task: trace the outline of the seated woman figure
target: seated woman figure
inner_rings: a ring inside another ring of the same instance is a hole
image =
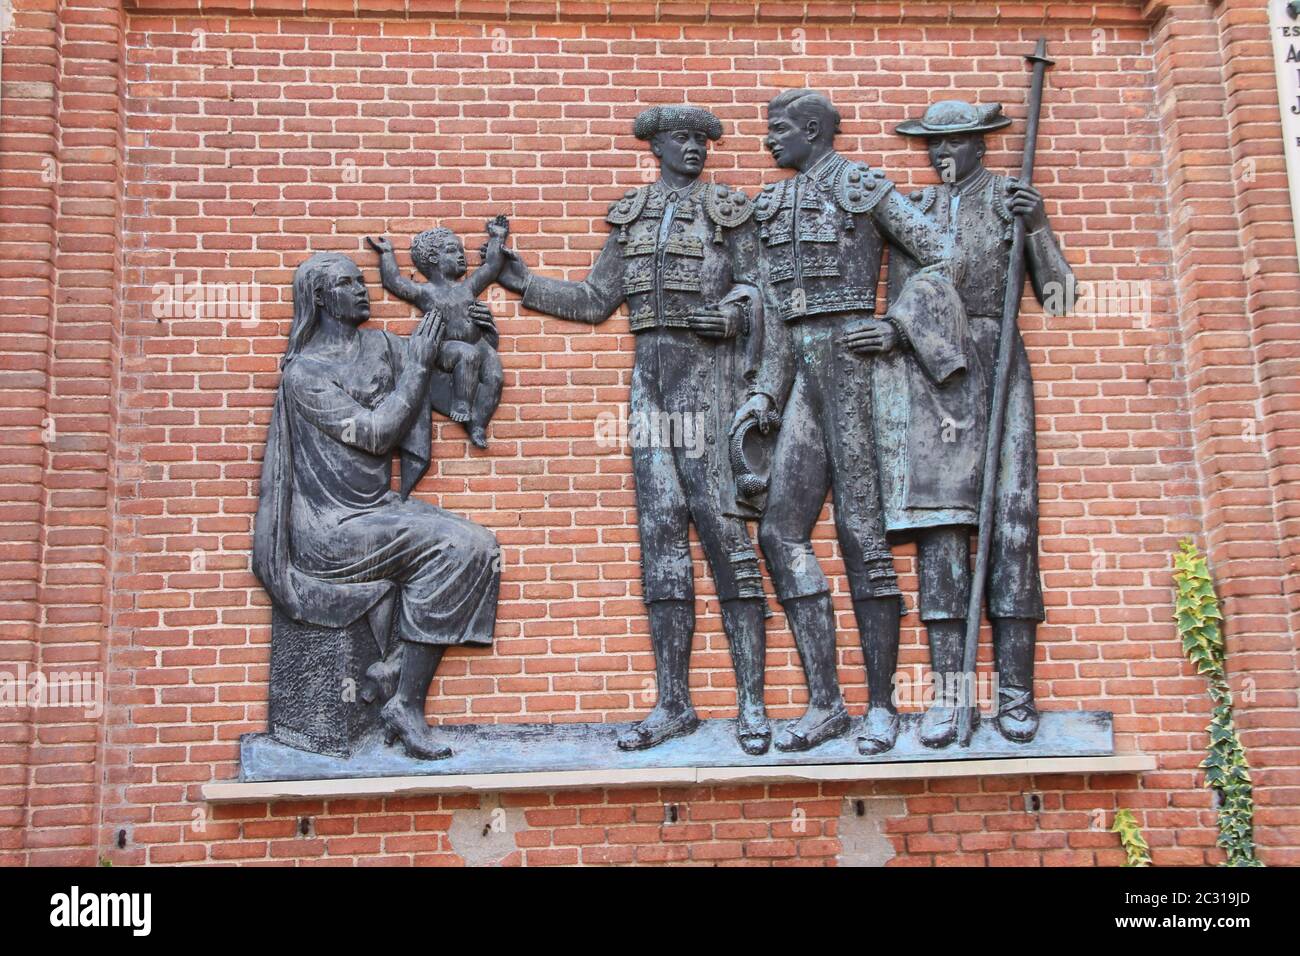
[[[424,720],[425,697],[446,647],[459,644],[490,645],[494,628],[500,569],[498,544],[490,531],[438,507],[407,497],[431,461],[431,425],[428,383],[443,332],[443,316],[431,309],[407,341],[385,331],[361,329],[369,314],[369,296],[357,265],[343,254],[325,253],[312,256],[298,268],[294,282],[294,316],[268,438],[254,538],[254,571],[278,605],[297,621],[343,628],[367,616],[386,659],[371,669],[386,695],[379,714],[388,744],[400,740],[410,756],[437,760],[451,753]],[[401,492],[391,490],[393,454],[401,458]]]

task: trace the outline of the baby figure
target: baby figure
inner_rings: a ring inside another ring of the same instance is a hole
[[[499,403],[503,384],[503,368],[497,350],[498,334],[487,307],[475,300],[495,280],[507,256],[504,245],[509,229],[507,217],[499,215],[487,223],[488,241],[482,250],[482,263],[465,282],[459,282],[468,269],[463,245],[450,229],[439,227],[419,233],[411,241],[411,260],[428,282],[420,283],[401,276],[390,241],[385,237],[366,239],[380,256],[380,276],[385,289],[425,313],[436,308],[446,317],[445,335],[434,364],[451,375],[451,399],[449,417],[465,425],[472,443],[481,448],[487,447],[487,426]]]

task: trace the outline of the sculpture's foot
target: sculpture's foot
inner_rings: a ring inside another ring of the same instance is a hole
[[[919,739],[924,746],[932,748],[943,748],[956,741],[958,726],[958,710],[954,707],[936,704],[926,711],[920,723]]]
[[[737,738],[742,750],[747,754],[753,756],[762,755],[768,751],[772,736],[770,725],[766,717],[762,712],[754,713],[747,713],[743,711],[739,716],[737,730]]]
[[[438,740],[433,731],[421,717],[414,717],[393,698],[381,709],[380,717],[384,730],[385,743],[390,746],[400,740],[407,754],[416,760],[440,760],[452,756],[452,749]]]
[[[863,727],[863,732],[857,737],[857,751],[863,755],[873,755],[886,752],[894,747],[899,731],[899,719],[898,714],[883,706],[869,708]]]
[[[469,436],[472,443],[477,447],[481,449],[487,448],[488,444],[486,431],[483,426],[475,425],[469,429]]]
[[[787,752],[808,750],[829,739],[840,736],[848,730],[850,725],[850,716],[841,702],[835,709],[827,709],[810,707],[799,721],[791,725],[787,725],[776,738],[775,745],[778,750]]]
[[[370,687],[362,691],[362,697],[368,703],[377,701],[386,702],[392,698],[396,690],[401,667],[401,654],[377,661],[367,668],[365,676],[376,684],[379,692],[376,696]]]
[[[448,417],[453,421],[463,424],[469,422],[471,415],[470,406],[468,402],[463,400],[456,400],[452,404],[448,413]]]
[[[679,712],[669,712],[656,706],[645,719],[618,737],[617,744],[619,749],[627,751],[647,749],[658,745],[669,739],[694,732],[700,723],[693,709],[689,707]]]
[[[1039,724],[1039,715],[1036,709],[1031,689],[1011,686],[999,686],[1000,705],[995,725],[1004,738],[1012,742],[1023,743],[1031,741],[1036,734]]]

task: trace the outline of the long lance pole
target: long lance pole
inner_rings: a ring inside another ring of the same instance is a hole
[[[979,518],[976,561],[971,586],[963,659],[963,691],[969,698],[958,712],[958,737],[961,747],[969,746],[974,726],[974,697],[976,661],[986,579],[988,575],[1000,455],[1004,430],[1013,344],[1026,275],[1025,250],[1025,226],[1022,218],[1015,217],[1012,243],[995,370],[993,399],[986,440]],[[1032,185],[1038,131],[1046,72],[1052,61],[1046,57],[1046,38],[1040,38],[1034,53],[1025,57],[1033,66],[1024,152],[1019,182]]]

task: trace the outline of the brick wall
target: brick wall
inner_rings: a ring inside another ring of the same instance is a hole
[[[20,4],[3,50],[3,100],[0,104],[0,186],[4,225],[1,312],[4,316],[2,457],[4,597],[0,604],[0,661],[50,673],[73,670],[104,673],[109,644],[109,586],[116,407],[115,362],[120,350],[122,106],[121,10],[75,0],[58,4]],[[59,862],[91,858],[99,827],[103,722],[71,718],[63,710],[0,711],[0,862],[23,860]]]
[[[1044,33],[1059,64],[1050,76],[1036,178],[1079,278],[1147,283],[1150,316],[1022,316],[1038,397],[1044,581],[1050,611],[1040,634],[1037,694],[1047,707],[1114,710],[1119,749],[1157,754],[1159,770],[1145,775],[521,794],[500,799],[512,839],[489,857],[509,863],[662,862],[1112,865],[1123,857],[1107,828],[1115,807],[1134,808],[1160,865],[1217,862],[1211,795],[1198,786],[1208,709],[1203,683],[1182,660],[1171,622],[1169,552],[1189,533],[1208,549],[1225,598],[1240,725],[1257,776],[1257,839],[1268,862],[1295,862],[1300,848],[1296,725],[1297,539],[1297,274],[1265,20],[1258,4],[861,4],[383,3],[145,0],[126,6],[22,1],[4,52],[0,131],[3,236],[0,483],[5,485],[1,663],[106,668],[110,706],[99,721],[48,711],[0,715],[0,862],[484,862],[457,839],[458,825],[497,806],[493,795],[207,808],[200,785],[235,776],[238,735],[264,729],[270,610],[247,562],[262,444],[289,321],[291,271],[315,250],[352,253],[370,278],[375,325],[406,332],[412,310],[382,293],[364,235],[390,234],[404,263],[408,236],[439,221],[478,246],[484,219],[505,210],[524,259],[547,274],[581,276],[603,241],[605,204],[654,172],[628,127],[641,106],[688,99],[716,110],[728,127],[707,171],[750,191],[781,176],[760,148],[764,103],[782,86],[825,89],[845,114],[841,150],[885,167],[903,189],[933,181],[923,152],[891,129],[946,94],[1002,103],[1022,119],[1027,76],[1021,56]],[[415,493],[494,528],[506,554],[496,646],[450,653],[431,691],[429,715],[448,722],[628,720],[648,709],[653,668],[642,604],[629,459],[595,442],[595,417],[627,402],[632,340],[622,315],[593,330],[522,311],[514,297],[493,289],[507,383],[487,453],[468,448],[458,425],[437,429],[434,468]],[[712,584],[697,551],[699,614],[692,685],[704,716],[730,716],[735,696]],[[156,283],[252,283],[261,301],[256,319],[155,317]],[[801,713],[805,690],[780,610],[769,627],[768,704],[777,718]],[[866,705],[847,589],[839,579],[841,675],[853,710]],[[915,613],[904,620],[902,666],[916,674],[927,656]],[[1017,166],[1020,126],[991,141],[990,167]],[[833,529],[824,515],[817,550],[838,571]],[[906,591],[915,587],[910,547],[898,552]],[[1043,792],[1044,813],[1025,814],[1020,793]]]

